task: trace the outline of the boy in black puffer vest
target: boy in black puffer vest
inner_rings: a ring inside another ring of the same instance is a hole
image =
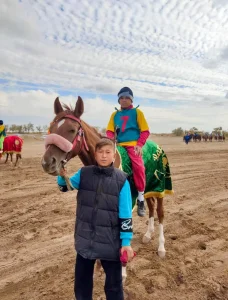
[[[126,174],[112,165],[115,158],[115,145],[110,139],[103,139],[96,144],[95,153],[95,158],[98,165],[92,166],[82,167],[77,173],[70,178],[71,183],[74,188],[78,189],[77,200],[77,216],[75,228],[75,247],[77,254],[75,273],[75,296],[77,300],[92,300],[93,278],[94,266],[96,259],[100,259],[106,275],[105,288],[106,300],[123,300],[122,269],[120,259],[120,255],[126,250],[129,262],[133,258],[134,253],[131,247],[131,241],[133,236],[132,227],[132,201],[130,189]],[[62,176],[66,176],[66,171],[62,170],[60,175],[57,179],[59,187],[62,192],[68,191],[65,180]]]

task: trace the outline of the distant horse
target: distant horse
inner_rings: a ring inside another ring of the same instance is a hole
[[[209,135],[208,134],[204,134],[202,137],[202,138],[206,143],[209,138]]]
[[[225,143],[225,135],[224,134],[222,135],[215,135],[215,140],[218,141],[224,141]]]
[[[196,142],[198,141],[196,140],[201,141],[202,137],[200,134],[194,134],[193,137],[193,141]]]
[[[212,142],[213,138],[213,134],[209,134],[209,141]]]
[[[6,136],[3,143],[3,155],[6,154],[6,158],[5,163],[7,163],[10,154],[11,159],[11,163],[13,163],[13,156],[14,152],[16,155],[16,159],[15,166],[16,166],[19,159],[22,159],[21,153],[23,144],[23,140],[20,137],[12,135],[13,136]]]
[[[224,133],[221,137],[219,134],[218,141],[225,141],[225,136]]]

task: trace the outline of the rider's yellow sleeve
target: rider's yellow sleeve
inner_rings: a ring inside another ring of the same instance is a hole
[[[109,131],[115,132],[114,115],[115,117],[116,112],[117,111],[113,112],[111,116],[107,127],[106,130]]]
[[[149,131],[149,127],[144,115],[144,114],[141,110],[137,108],[136,110],[137,112],[137,120],[139,128],[141,132],[144,131]]]

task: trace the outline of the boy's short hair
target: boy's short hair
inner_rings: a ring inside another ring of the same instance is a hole
[[[115,152],[115,146],[114,142],[110,139],[106,137],[104,138],[103,138],[98,142],[96,143],[95,147],[95,151],[100,150],[102,147],[107,146],[111,146]]]

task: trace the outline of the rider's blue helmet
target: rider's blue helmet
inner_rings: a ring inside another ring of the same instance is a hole
[[[125,97],[123,96],[130,98],[133,102],[133,94],[132,90],[128,87],[124,87],[119,91],[118,96],[118,101],[119,103],[119,99],[122,97]]]

